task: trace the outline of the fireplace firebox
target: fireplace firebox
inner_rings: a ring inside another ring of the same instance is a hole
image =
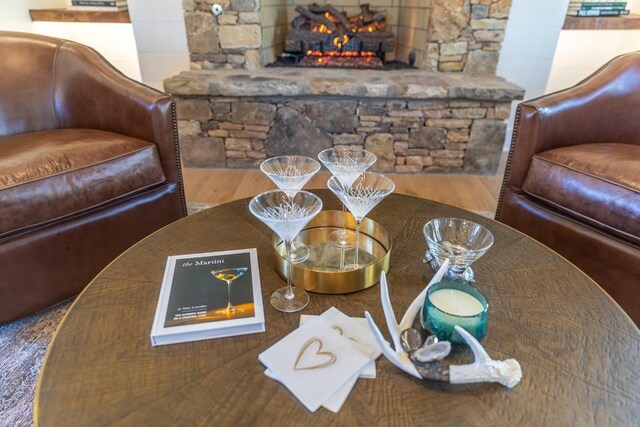
[[[321,5],[314,3],[306,7],[299,5],[294,9],[298,14],[292,21],[286,39],[283,57],[289,59],[289,63],[304,67],[361,68],[383,69],[385,53],[395,51],[395,37],[393,32],[388,31],[386,21],[387,11],[371,11],[369,4],[361,4],[359,13],[350,16],[330,5]]]

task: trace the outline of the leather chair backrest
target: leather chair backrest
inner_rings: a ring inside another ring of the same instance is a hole
[[[0,32],[0,136],[58,128],[54,102],[54,64],[61,41],[47,37],[6,32]]]

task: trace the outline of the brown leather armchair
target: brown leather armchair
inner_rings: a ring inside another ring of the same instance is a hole
[[[77,43],[25,33],[0,32],[0,325],[47,307],[79,293],[100,270],[132,244],[165,225],[186,215],[186,210],[181,173],[174,101],[171,97],[131,80],[120,73],[93,50]]]
[[[618,56],[576,86],[520,104],[517,109],[512,143],[497,212],[496,219],[529,235],[558,252],[585,272],[613,297],[636,323],[640,325],[640,52]]]

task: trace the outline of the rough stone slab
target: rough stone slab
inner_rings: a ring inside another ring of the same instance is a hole
[[[441,109],[439,110],[424,110],[424,117],[427,119],[435,119],[450,118],[452,117],[452,113],[450,109]]]
[[[466,40],[461,42],[456,42],[442,43],[440,47],[440,55],[445,56],[463,55],[467,53],[467,44]]]
[[[201,130],[200,121],[194,120],[178,120],[178,131],[180,136],[196,136],[200,134]]]
[[[495,174],[497,171],[506,133],[506,124],[501,120],[475,120],[471,128],[469,143],[466,151],[465,162],[463,169],[464,173],[487,174]]]
[[[253,125],[269,125],[275,118],[277,109],[275,105],[265,103],[245,102],[240,102],[232,105],[232,122],[237,123]]]
[[[467,128],[471,125],[472,121],[471,120],[457,119],[430,119],[426,121],[427,126],[434,127],[440,127],[448,129]]]
[[[365,141],[364,148],[369,151],[373,152],[377,157],[377,161],[371,168],[372,171],[379,171],[383,172],[393,171],[396,159],[395,159],[393,135],[389,134],[375,134],[367,136]]]
[[[216,130],[212,130],[208,131],[208,135],[212,137],[216,137],[225,138],[229,136],[229,132],[226,130],[218,129],[214,129]]]
[[[259,159],[264,159],[267,157],[266,152],[262,151],[250,151],[246,153],[246,154],[248,158]]]
[[[305,115],[291,107],[280,107],[277,112],[277,116],[265,144],[265,149],[268,156],[271,157],[288,154],[299,155],[316,158],[318,153],[323,150],[332,147],[332,138],[313,125]]]
[[[499,52],[495,51],[474,50],[469,53],[467,62],[465,68],[465,73],[475,74],[486,73],[495,73],[497,69],[497,65],[499,58]]]
[[[185,166],[190,167],[209,167],[213,168],[226,166],[224,144],[222,138],[203,137],[185,136],[180,139],[181,158]]]
[[[244,126],[244,130],[248,131],[265,133],[269,132],[270,128],[270,126],[260,125],[251,125],[245,124]]]
[[[473,30],[503,30],[506,28],[507,20],[505,19],[493,19],[471,19],[470,23]]]
[[[392,117],[413,118],[422,118],[424,113],[420,110],[410,110],[406,109],[408,110],[399,110],[389,111],[388,116]]]
[[[359,134],[339,134],[333,136],[334,145],[362,145],[364,141],[364,136]]]
[[[218,126],[220,129],[227,130],[242,130],[244,126],[242,124],[238,123],[219,123]]]
[[[218,43],[217,25],[215,17],[211,13],[195,12],[185,12],[185,22],[187,37],[188,48],[190,53],[219,53],[220,49]]]
[[[464,158],[465,152],[466,151],[460,150],[452,150],[444,149],[442,150],[432,150],[431,149],[430,154],[434,159],[439,158],[453,158],[460,159]]]
[[[213,117],[210,109],[208,100],[204,99],[176,99],[176,112],[178,120],[187,120],[208,121]]]
[[[410,130],[409,139],[409,148],[420,148],[439,149],[444,147],[447,132],[446,129],[434,127],[427,127],[423,128]]]
[[[462,167],[464,163],[464,159],[452,158],[434,158],[434,165],[437,166],[445,167],[449,168],[454,167]]]
[[[262,132],[244,131],[236,131],[232,130],[229,135],[233,138],[245,138],[250,139],[263,140],[267,138],[267,133]]]
[[[454,41],[458,39],[462,29],[469,24],[470,14],[470,9],[466,0],[435,0],[433,1],[428,34],[428,40],[433,41]]]
[[[388,86],[387,96],[391,98],[419,100],[440,99],[449,98],[488,101],[509,101],[522,98],[524,93],[523,89],[506,81],[498,76],[486,74],[471,75],[462,73],[440,73],[421,70],[382,71],[374,70],[316,69],[311,73],[304,69],[264,68],[257,70],[201,70],[185,71],[175,76],[165,80],[165,90],[175,95],[196,95],[230,97],[282,97],[318,95],[370,98],[379,96],[369,93],[365,85],[369,83]],[[407,101],[400,101],[389,110],[407,109]],[[497,52],[484,52],[491,55]]]
[[[253,148],[251,140],[247,139],[235,138],[226,138],[224,144],[226,150],[249,151],[251,151]]]
[[[358,125],[356,113],[357,101],[306,101],[306,115],[316,127],[332,133],[346,133],[353,132]]]
[[[476,41],[483,42],[495,42],[495,48],[490,50],[499,50],[500,46],[499,42],[503,41],[505,35],[504,31],[494,30],[479,30],[474,32],[474,37]]]
[[[246,152],[245,151],[235,150],[226,150],[226,155],[227,159],[233,159],[246,158],[247,156]]]
[[[487,109],[485,108],[456,108],[452,110],[452,114],[454,118],[467,119],[478,119],[485,118]]]
[[[258,0],[231,0],[231,6],[233,10],[240,12],[249,12],[257,10],[258,6]]]
[[[256,48],[261,47],[262,38],[261,33],[261,26],[254,24],[239,24],[237,25],[221,25],[219,28],[219,36],[220,44],[223,49],[233,49]]]

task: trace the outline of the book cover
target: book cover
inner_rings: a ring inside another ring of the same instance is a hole
[[[256,249],[241,250],[172,256],[168,257],[151,333],[152,346],[159,345],[261,332],[265,330],[264,315]]]

